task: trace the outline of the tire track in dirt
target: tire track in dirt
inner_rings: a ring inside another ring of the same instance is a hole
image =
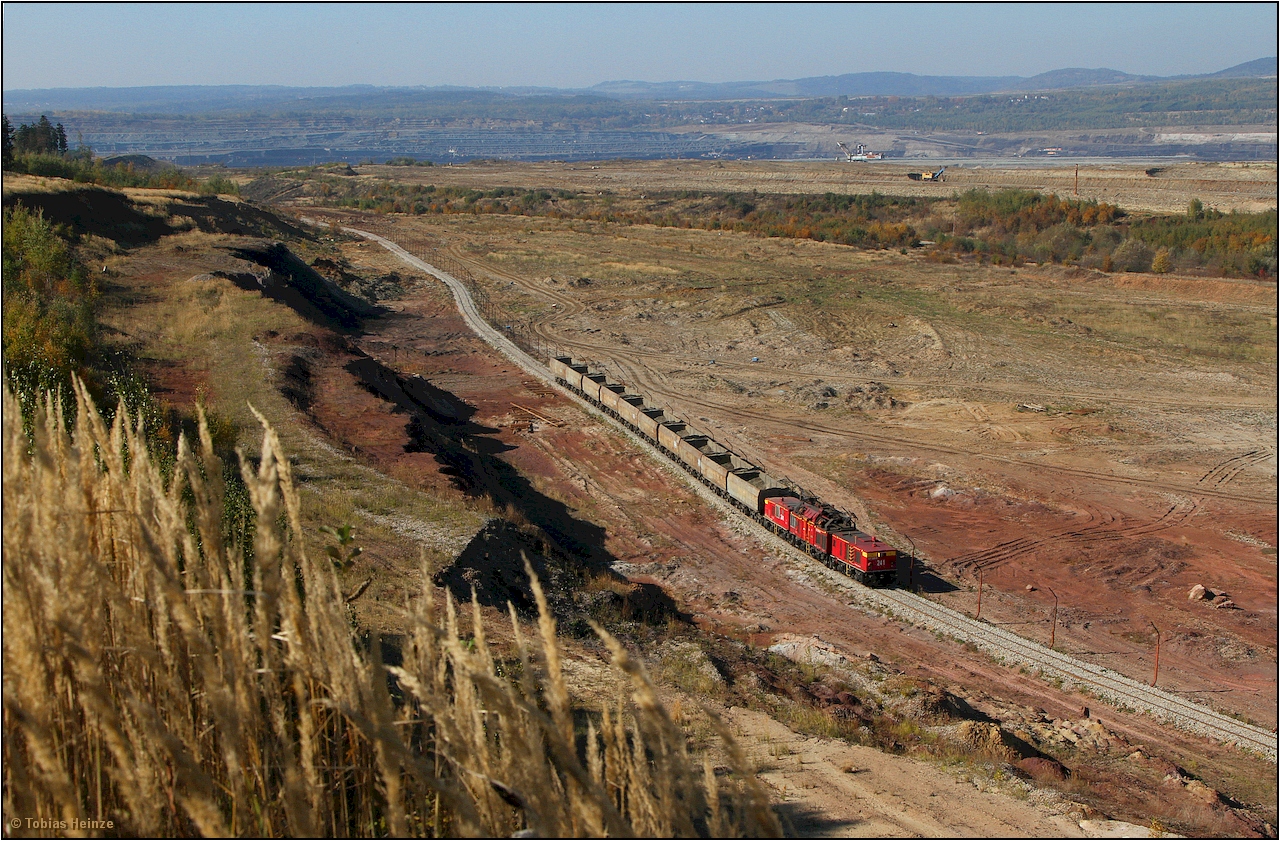
[[[1038,392],[1024,384],[981,383],[978,388],[986,391],[1009,394],[1019,399],[1044,398],[1100,401],[1118,405],[1155,406],[1183,409],[1193,406],[1223,409],[1252,410],[1272,407],[1273,403],[1265,400],[1229,403],[1210,397],[1183,396],[1176,400],[1162,400],[1150,397],[1128,398],[1121,394],[1087,391],[1066,391]],[[561,310],[560,315],[576,315],[586,311],[586,306],[574,296],[551,289],[510,271],[490,265],[482,259],[466,253],[461,244],[454,242],[445,247],[447,254],[470,270],[478,271],[519,286],[529,292],[555,302]],[[778,367],[759,363],[746,364],[718,359],[719,366],[726,369],[793,377],[798,374],[845,381],[865,381],[865,377],[842,376],[837,373]],[[586,349],[609,352],[609,345],[569,341],[556,333],[556,325],[534,322],[540,338]],[[882,376],[875,379],[884,383],[908,387],[944,389],[961,387],[943,382],[902,377]],[[629,356],[674,364],[688,364],[688,355],[629,349]]]
[[[980,568],[995,568],[1022,555],[1042,550],[1077,548],[1084,545],[1138,538],[1183,525],[1200,510],[1201,500],[1184,498],[1174,502],[1156,521],[1125,524],[1125,518],[1112,512],[1091,513],[1086,525],[1039,537],[1024,537],[946,560],[959,571],[974,571]],[[707,398],[677,394],[667,378],[638,362],[613,358],[616,377],[647,397],[659,396],[676,403],[731,412],[732,408]],[[1224,471],[1211,489],[1218,488],[1249,466],[1270,457],[1269,453],[1256,451],[1229,460],[1209,473]],[[901,444],[902,440],[846,431],[807,421],[790,422],[791,426]],[[1109,474],[1066,468],[1069,472],[1091,478],[1116,479]],[[736,414],[759,420],[776,420],[767,414],[737,409]],[[1162,490],[1173,490],[1167,483],[1127,480],[1131,484],[1141,484]],[[1018,460],[977,453],[964,453],[1011,463]],[[599,346],[586,342],[569,342],[579,348],[598,350]],[[959,454],[963,451],[931,445],[930,449]],[[970,407],[975,419],[982,420],[983,410]],[[1201,478],[1196,489],[1204,493],[1205,478]],[[761,462],[758,454],[743,452]],[[688,419],[689,411],[675,413]],[[649,357],[654,355],[639,353],[635,357]],[[1228,496],[1221,493],[1210,493],[1215,496]]]
[[[1220,463],[1204,474],[1197,482],[1197,486],[1208,486],[1216,488],[1228,484],[1248,468],[1275,458],[1275,453],[1269,449],[1253,450],[1253,451],[1230,458]]]
[[[513,283],[529,292],[556,303],[561,311],[560,315],[578,315],[585,311],[586,306],[576,298],[546,287],[514,273],[494,267],[464,252],[461,244],[451,243],[443,249],[447,255],[470,272],[479,272],[499,280]]]
[[[1128,398],[1123,395],[1106,392],[1080,391],[1036,391],[1033,385],[990,383],[958,385],[941,381],[890,376],[875,376],[876,381],[909,388],[947,389],[971,391],[976,390],[1009,395],[1020,400],[1069,398],[1073,400],[1102,402],[1110,404],[1181,409],[1196,407],[1240,410],[1245,411],[1274,408],[1274,401],[1261,400],[1231,403],[1209,397],[1201,398],[1189,396],[1184,399]],[[772,375],[786,378],[813,377],[827,380],[862,383],[872,378],[865,376],[842,375],[836,372],[777,367],[764,363],[740,363],[717,359],[717,369]],[[688,355],[628,348],[628,356],[674,366],[690,364]],[[551,331],[549,325],[540,336],[565,345],[604,354],[616,352],[614,346],[565,338]]]
[[[1087,391],[1067,391],[1039,392],[1024,384],[981,383],[980,385],[962,387],[1010,395],[1019,399],[1044,398],[1096,401],[1119,405],[1154,406],[1184,409],[1195,406],[1220,409],[1253,410],[1272,407],[1273,403],[1265,400],[1231,403],[1209,397],[1182,396],[1178,399],[1162,400],[1150,397],[1128,398],[1121,394]],[[560,311],[557,315],[577,315],[585,312],[587,306],[575,297],[546,287],[518,274],[489,264],[482,259],[466,253],[460,243],[450,241],[443,249],[445,254],[468,270],[481,272],[499,280],[512,283],[533,294],[556,303]],[[718,368],[789,377],[811,376],[840,381],[863,382],[867,377],[845,376],[834,372],[775,367],[764,363],[739,363],[728,360],[718,360]],[[534,320],[530,326],[541,339],[568,347],[606,353],[617,350],[609,345],[565,338],[558,331],[559,325],[552,321]],[[675,365],[688,365],[688,355],[628,348],[628,357]],[[963,388],[946,382],[879,375],[877,381],[905,387],[942,389]]]
[[[1126,518],[1090,505],[1085,525],[1042,537],[1022,537],[990,548],[946,560],[959,571],[972,571],[980,567],[993,568],[1024,554],[1045,549],[1071,548],[1102,541],[1116,541],[1144,536],[1182,525],[1200,509],[1199,501],[1183,499],[1174,503],[1154,522],[1123,525]],[[670,397],[672,393],[667,384],[667,379],[644,366],[618,361],[616,378],[627,383],[631,390],[647,395],[660,394]],[[765,462],[757,454],[743,452],[759,463]],[[707,401],[693,400],[693,405],[714,405]],[[691,417],[687,412],[674,412],[687,420]]]
[[[1086,527],[1037,538],[1025,537],[999,544],[991,548],[948,559],[948,563],[965,570],[993,569],[1021,555],[1043,549],[1064,549],[1104,541],[1114,541],[1145,536],[1182,525],[1200,510],[1199,500],[1181,499],[1174,503],[1155,521],[1111,529],[1112,523],[1123,522],[1123,518],[1112,518],[1105,522],[1094,523]]]

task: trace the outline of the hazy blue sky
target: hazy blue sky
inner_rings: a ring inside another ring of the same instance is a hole
[[[451,4],[47,4],[5,2],[3,6],[3,84],[5,89],[179,84],[392,85],[535,85],[583,87],[607,80],[704,81],[764,80],[869,71],[896,71],[938,75],[1030,75],[1064,67],[1108,67],[1132,73],[1166,75],[1209,72],[1276,53],[1276,4],[907,4],[839,5],[718,3],[693,5]]]

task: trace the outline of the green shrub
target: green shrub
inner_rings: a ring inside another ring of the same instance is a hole
[[[99,294],[93,279],[73,257],[67,243],[39,211],[31,212],[19,204],[3,211],[3,349],[6,380],[21,403],[24,416],[30,416],[37,396],[49,391],[63,396],[66,410],[75,409],[70,390],[72,374],[85,375],[90,355],[97,343],[94,308]]]

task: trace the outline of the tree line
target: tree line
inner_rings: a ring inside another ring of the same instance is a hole
[[[22,124],[14,131],[7,115],[3,115],[3,160],[5,169],[10,168],[15,154],[52,154],[65,155],[68,151],[68,143],[65,129],[61,123],[52,124],[47,116],[43,115],[33,124]]]
[[[7,171],[114,187],[139,187],[186,190],[206,194],[239,194],[239,186],[230,179],[218,173],[202,180],[171,164],[157,162],[155,167],[139,167],[128,161],[107,162],[95,156],[92,149],[82,144],[72,151],[68,147],[65,130],[61,123],[54,125],[44,114],[32,125],[22,124],[15,131],[8,117],[3,115],[3,169]]]

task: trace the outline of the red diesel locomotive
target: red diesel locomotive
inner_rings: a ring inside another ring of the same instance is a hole
[[[885,586],[895,582],[897,575],[897,553],[895,548],[872,535],[859,531],[848,517],[819,502],[806,501],[793,496],[767,497],[764,502],[764,518],[774,530],[830,567],[851,576],[859,582],[873,586]]]

